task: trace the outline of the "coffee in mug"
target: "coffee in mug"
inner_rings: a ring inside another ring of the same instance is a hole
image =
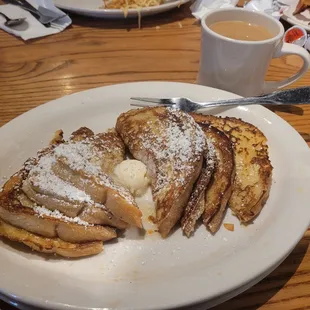
[[[200,65],[197,80],[198,84],[204,85],[225,90],[244,96],[254,96],[273,91],[286,86],[294,82],[307,72],[310,62],[310,57],[308,52],[301,47],[293,44],[283,43],[284,29],[282,24],[273,17],[263,13],[234,8],[214,10],[208,13],[201,20],[202,28]],[[265,82],[265,78],[271,59],[292,54],[300,56],[303,60],[302,68],[293,76],[278,82]]]
[[[210,29],[218,34],[232,39],[246,41],[260,41],[270,39],[274,36],[263,26],[248,22],[240,21],[219,21],[221,22],[216,22],[208,26]]]

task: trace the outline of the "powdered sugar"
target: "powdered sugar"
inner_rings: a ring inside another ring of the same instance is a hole
[[[159,159],[166,158],[175,159],[180,164],[186,162],[191,159],[192,156],[202,155],[201,154],[205,148],[205,136],[203,132],[200,127],[196,124],[192,117],[185,113],[175,109],[168,108],[168,118],[166,131],[164,140],[162,137],[157,138],[158,144],[163,148],[156,155]],[[165,147],[161,146],[164,141]]]
[[[187,180],[186,175],[191,175],[197,161],[199,161],[206,147],[205,137],[204,133],[191,116],[179,110],[171,108],[167,108],[167,118],[165,118],[148,121],[147,125],[144,129],[144,138],[141,143],[146,150],[151,150],[155,157],[158,166],[157,179],[155,186],[155,191],[165,186],[165,184],[173,182],[177,184],[184,185],[185,180]],[[153,132],[151,127],[155,127],[158,132]]]
[[[96,176],[100,175],[100,167],[97,162],[96,157],[89,143],[87,143],[88,139],[80,142],[72,143],[62,144],[55,148],[54,152],[56,157],[64,157],[71,168],[78,171],[81,170],[92,175]]]
[[[49,155],[45,155],[39,159],[37,165],[34,165],[30,171],[28,177],[30,182],[36,187],[40,187],[40,189],[48,194],[57,196],[73,202],[77,201],[80,202],[92,203],[91,197],[84,192],[80,190],[56,176],[52,171],[52,166],[56,161],[55,156]]]
[[[115,184],[111,177],[110,177],[101,170],[100,163],[100,152],[95,154],[89,141],[87,139],[82,141],[73,143],[62,144],[55,148],[54,153],[56,158],[64,158],[67,165],[72,169],[76,171],[83,171],[83,173],[87,175],[96,177],[96,182],[102,185],[110,188],[114,190],[125,199],[130,203],[134,203],[134,198],[127,189],[119,185]]]
[[[213,143],[211,139],[209,139],[206,135],[206,140],[208,151],[207,155],[206,156],[206,161],[208,166],[213,167],[214,167],[216,159],[216,151]]]
[[[65,216],[60,212],[57,210],[52,211],[42,206],[34,206],[33,209],[38,216],[41,217],[48,216],[57,219],[67,222],[74,223],[79,225],[88,226],[94,226],[94,225],[82,220],[78,217],[73,217],[75,218]]]
[[[66,200],[74,202],[80,202],[92,204],[94,203],[89,195],[67,182],[56,176],[52,169],[53,165],[61,158],[73,171],[81,171],[86,175],[94,177],[96,182],[113,190],[131,204],[135,204],[134,199],[128,190],[123,187],[116,184],[114,182],[108,175],[103,172],[100,165],[103,157],[102,154],[98,148],[94,149],[93,138],[87,138],[81,141],[69,141],[66,143],[60,144],[48,152],[44,153],[38,160],[34,159],[28,161],[25,165],[25,169],[29,171],[29,179],[33,185],[39,187],[40,189],[48,194],[55,195]],[[101,144],[101,148],[105,145]]]

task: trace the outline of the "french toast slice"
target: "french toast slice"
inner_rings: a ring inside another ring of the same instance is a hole
[[[127,223],[142,229],[142,214],[129,190],[122,186],[115,183],[111,177],[103,173],[88,162],[84,165],[83,169],[77,168],[75,165],[75,161],[62,155],[62,158],[57,158],[57,160],[54,164],[52,169],[56,176],[69,183],[70,183],[90,196],[93,201],[105,205],[107,208],[114,216]],[[71,154],[67,153],[69,157],[73,152]]]
[[[41,236],[49,238],[58,238],[64,241],[75,243],[82,243],[96,241],[106,241],[117,237],[116,232],[113,228],[101,226],[102,225],[92,225],[84,221],[77,217],[73,218],[66,217],[57,210],[53,212],[42,206],[39,206],[34,203],[25,195],[21,189],[25,171],[22,170],[10,178],[4,186],[2,191],[0,194],[0,218],[7,223],[16,227]]]
[[[67,216],[72,217],[78,216],[78,215],[83,209],[85,203],[78,200],[71,201],[66,197],[62,197],[57,194],[53,195],[53,193],[40,193],[40,191],[37,192],[33,187],[33,185],[29,179],[25,179],[21,185],[22,190],[28,198],[39,205],[44,205],[48,209],[52,211],[58,210]]]
[[[150,177],[153,197],[156,207],[156,219],[159,231],[163,237],[167,237],[171,230],[181,217],[192,191],[193,186],[199,175],[202,167],[203,155],[205,148],[205,138],[204,134],[200,128],[194,121],[192,117],[181,111],[164,107],[155,107],[131,110],[119,116],[116,123],[116,130],[120,135],[134,158],[141,161],[147,166],[148,176]]]
[[[64,198],[66,199],[56,198],[52,195],[48,195],[37,193],[32,187],[30,183],[29,185],[29,180],[25,180],[22,185],[22,189],[23,191],[29,199],[43,206],[52,211],[57,210],[69,217],[74,217],[78,216],[82,220],[87,222],[90,224],[106,225],[121,229],[125,229],[129,225],[113,215],[104,205],[94,202],[90,200],[86,202],[74,201],[66,201],[67,197]],[[68,184],[65,185],[68,187]]]
[[[102,133],[94,134],[89,128],[85,127],[81,127],[76,131],[72,133],[70,137],[70,141],[75,142],[81,142],[87,140],[90,145],[91,145],[92,149],[93,156],[90,161],[101,168],[101,170],[109,175],[112,175],[116,166],[124,160],[125,156],[125,146],[121,138],[116,132],[114,128]]]
[[[215,166],[215,159],[212,150],[208,146],[208,150],[206,153],[204,163],[199,177],[195,184],[182,218],[181,221],[181,227],[186,236],[189,237],[193,232],[195,228],[196,223],[201,216],[205,210],[205,196],[208,186],[213,174]]]
[[[114,171],[115,166],[124,159],[125,147],[121,139],[113,129],[105,133],[96,135],[90,130],[84,126],[72,134],[69,141],[64,141],[62,131],[57,131],[49,147],[39,151],[37,157],[28,159],[22,169],[8,180],[0,193],[0,218],[1,222],[0,235],[12,240],[19,241],[38,251],[57,254],[70,257],[77,257],[95,254],[103,250],[102,242],[117,237],[115,229],[108,227],[126,228],[128,224],[115,215],[102,204],[93,201],[89,195],[63,180],[53,173],[52,166],[58,160],[53,157],[57,148],[63,145],[79,143],[88,144],[92,150],[91,157],[86,159],[100,171],[100,176]],[[110,199],[109,205],[119,205],[119,195],[117,191]]]
[[[75,258],[93,255],[98,254],[103,251],[103,244],[101,241],[97,241],[82,243],[70,243],[62,240],[58,238],[48,238],[33,234],[23,229],[18,228],[11,225],[1,220],[0,221],[0,236],[4,237],[12,241],[19,242],[24,244],[29,247],[33,250],[44,253],[52,254],[56,254],[64,257],[71,258]]]
[[[42,202],[41,198],[52,197],[53,201],[48,200],[46,207],[53,210],[55,206],[55,199],[65,202],[56,207],[58,210],[63,209],[63,205],[71,205],[67,212],[75,212],[92,223],[97,224],[108,224],[122,229],[128,227],[127,223],[142,228],[142,223],[141,219],[142,213],[138,208],[132,195],[126,188],[115,183],[109,175],[114,170],[115,166],[123,160],[125,155],[125,147],[121,139],[114,130],[110,130],[104,133],[95,135],[90,129],[83,127],[72,134],[69,141],[61,143],[50,149],[37,159],[35,163],[31,165],[28,178],[28,183],[24,183],[23,188],[31,198],[39,203]]]
[[[204,125],[205,124],[210,125],[221,131],[232,141],[234,150],[235,170],[235,178],[233,183],[232,192],[229,202],[229,206],[233,212],[241,222],[245,223],[253,220],[260,212],[269,196],[272,178],[272,166],[269,159],[267,141],[266,137],[258,128],[253,125],[236,118],[230,117],[219,117],[211,115],[194,114],[193,112],[192,116],[198,124]]]
[[[205,207],[203,215],[203,222],[208,229],[214,234],[219,228],[224,217],[227,207],[229,198],[231,197],[233,181],[234,181],[235,173],[234,154],[232,144],[229,138],[225,134],[211,126],[205,125],[200,125],[206,135],[207,140],[212,146],[215,157],[215,169],[205,195]]]

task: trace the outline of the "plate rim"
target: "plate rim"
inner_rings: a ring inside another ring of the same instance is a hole
[[[174,84],[185,87],[189,85],[193,87],[193,86],[205,91],[211,90],[222,93],[226,93],[232,97],[238,97],[237,95],[217,89],[188,83],[170,82],[163,82],[165,81],[157,82],[147,81],[145,82],[139,82],[123,83],[94,88],[71,94],[48,102],[30,110],[18,116],[0,128],[0,133],[3,129],[7,131],[10,126],[14,126],[24,115],[35,113],[36,110],[41,109],[45,109],[47,106],[52,105],[63,98],[74,98],[81,95],[81,93],[88,94],[92,91],[100,91],[107,88],[117,88],[126,85],[134,84],[136,85],[143,84],[144,88],[148,83],[150,86],[156,84],[161,85]],[[18,296],[12,295],[13,293],[6,292],[2,288],[1,291],[7,296],[9,296],[15,300],[28,304],[42,307],[43,306],[50,308],[57,306],[63,309],[67,309],[72,306],[61,303],[45,301],[43,304],[40,298],[34,298],[26,296]],[[293,133],[299,137],[298,141],[303,143],[310,155],[310,149],[307,144],[298,133],[295,129],[279,116],[262,106],[255,106],[254,109],[263,110],[277,119],[277,121],[284,122]],[[309,218],[302,233],[302,229],[296,238],[295,236],[295,241],[289,248],[288,247],[283,255],[282,251],[281,258],[276,260],[280,264],[289,254],[295,247],[297,243],[301,240],[310,223],[310,218]],[[174,307],[191,305],[197,303],[206,301],[205,297],[200,299],[192,300],[187,303],[175,304]],[[255,276],[257,277],[269,268],[271,268],[270,272],[277,267],[277,263],[275,266],[275,261],[271,262],[266,269],[259,271],[261,272]],[[235,285],[228,290],[226,288],[225,292],[219,293],[220,295],[240,287]],[[87,307],[79,307],[73,306],[78,309],[92,309]],[[251,278],[247,280],[254,280]],[[246,283],[242,282],[241,285]]]
[[[99,17],[112,16],[118,16],[122,18],[133,16],[137,16],[139,12],[143,15],[144,14],[153,13],[155,14],[161,12],[167,11],[171,9],[176,8],[191,1],[192,0],[176,0],[174,1],[165,3],[160,5],[149,7],[142,8],[141,10],[133,9],[128,9],[128,16],[124,17],[124,11],[120,9],[98,9],[100,8],[94,9],[87,9],[65,5],[61,3],[60,4],[56,1],[54,1],[55,6],[61,9],[86,15],[97,14],[95,15]]]
[[[298,21],[299,20],[292,15],[292,11],[295,10],[291,7],[289,8],[282,13],[284,14],[280,17],[284,20],[293,26],[298,26],[303,28],[308,32],[310,32],[310,25],[306,25]],[[309,22],[310,24],[310,20],[309,18]]]

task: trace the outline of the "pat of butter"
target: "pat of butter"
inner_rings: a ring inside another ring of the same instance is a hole
[[[129,189],[131,193],[135,196],[142,196],[146,191],[150,182],[149,178],[147,176],[147,169],[145,165],[141,162],[137,160],[125,160],[115,167],[114,173],[118,182]]]

